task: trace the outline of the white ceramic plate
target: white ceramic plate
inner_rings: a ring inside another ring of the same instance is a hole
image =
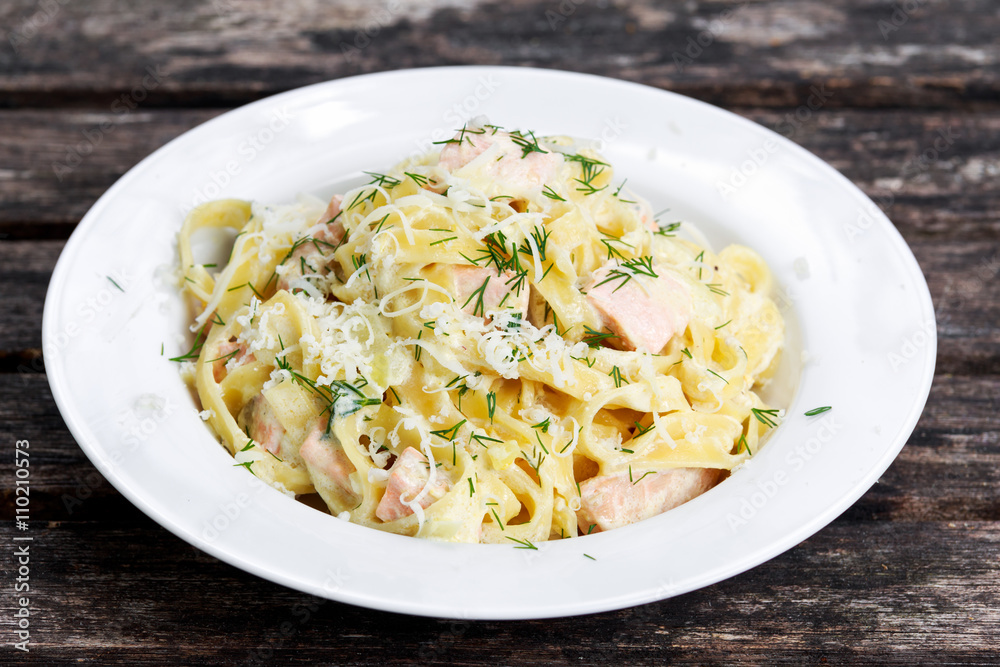
[[[406,613],[476,619],[536,618],[588,613],[630,606],[684,593],[740,573],[790,548],[825,526],[867,490],[896,456],[916,424],[931,385],[937,343],[929,292],[914,257],[887,218],[861,192],[828,165],[784,138],[733,114],[675,94],[614,80],[563,72],[507,68],[442,68],[377,74],[319,84],[252,103],[193,129],[143,160],[100,198],[73,233],[54,272],[44,312],[43,337],[48,379],[65,421],[90,460],[125,496],[171,532],[228,563],[290,587],[343,602]],[[360,182],[362,170],[380,170],[448,135],[466,119],[479,113],[506,127],[604,139],[604,152],[630,187],[676,218],[695,222],[717,248],[735,240],[755,248],[768,261],[784,291],[781,302],[791,335],[774,398],[788,406],[787,420],[751,462],[713,490],[674,511],[623,529],[519,550],[512,546],[442,544],[387,534],[348,524],[284,497],[256,480],[213,441],[170,358],[188,349],[182,337],[189,315],[166,275],[175,259],[175,235],[192,204],[225,195],[281,204],[303,191],[325,196]],[[828,404],[835,409],[820,417],[803,417],[805,410]]]

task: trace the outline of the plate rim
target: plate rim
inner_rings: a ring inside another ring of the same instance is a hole
[[[757,135],[777,139],[783,146],[820,169],[823,174],[844,186],[861,202],[874,203],[855,184],[824,160],[783,136],[733,112],[675,92],[620,79],[585,73],[539,68],[466,65],[395,70],[324,81],[272,95],[225,112],[178,135],[135,164],[101,195],[76,226],[60,255],[47,288],[42,321],[42,344],[54,333],[58,293],[89,230],[99,223],[103,207],[176,143],[196,131],[206,132],[241,115],[322,89],[359,81],[411,76],[445,76],[453,72],[473,72],[550,77],[617,86],[670,97],[735,122]],[[885,440],[889,443],[875,466],[871,468],[825,512],[743,558],[727,561],[727,565],[703,572],[701,578],[686,584],[672,595],[695,590],[742,573],[790,549],[828,525],[867,492],[902,450],[922,414],[932,387],[936,363],[937,327],[930,292],[920,266],[901,233],[877,206],[871,213],[891,246],[907,269],[908,284],[917,288],[920,304],[933,326],[927,327],[929,353],[923,357],[919,386],[897,431]],[[385,611],[443,618],[456,617],[453,611],[407,600],[384,600],[342,590],[334,594],[280,573],[206,540],[186,526],[175,524],[141,493],[112,472],[107,474],[98,461],[99,440],[73,408],[73,398],[67,393],[64,362],[60,359],[45,371],[54,400],[71,434],[95,467],[124,496],[152,520],[186,542],[230,565],[293,589],[352,604]],[[543,609],[524,610],[520,613],[491,613],[478,608],[470,618],[496,620],[562,617],[609,611],[664,598],[646,589],[613,597],[603,596],[584,605],[573,601],[569,608],[548,602]],[[461,547],[491,548],[495,545],[456,545]]]

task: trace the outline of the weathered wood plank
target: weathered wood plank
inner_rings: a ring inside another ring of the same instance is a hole
[[[1000,549],[1000,525],[993,523],[894,522],[873,524],[838,521],[794,549],[742,575],[674,599],[630,609],[577,618],[519,622],[464,622],[408,617],[356,608],[303,595],[244,573],[195,550],[147,520],[54,523],[32,529],[31,558],[33,659],[49,664],[70,660],[112,665],[199,663],[302,664],[550,664],[554,665],[661,664],[847,664],[860,660],[897,665],[930,664],[996,664],[995,639],[1000,632],[1000,563],[989,555]],[[9,627],[15,603],[11,595],[0,597],[0,622]],[[0,530],[7,541],[12,531],[5,522]]]
[[[1000,234],[991,241],[968,243],[953,242],[945,243],[929,240],[910,244],[927,280],[934,304],[938,328],[938,353],[936,373],[940,380],[951,374],[987,374],[1000,375],[1000,329],[996,326],[1000,319]]]
[[[794,106],[803,103],[811,85],[821,83],[834,92],[831,106],[975,108],[1000,101],[1000,50],[994,38],[1000,28],[1000,14],[990,0],[928,1],[896,4],[887,0],[788,1],[659,3],[649,0],[616,3],[579,0],[526,0],[461,3],[449,0],[368,4],[362,0],[277,5],[261,0],[183,0],[166,13],[157,2],[120,3],[114,0],[49,4],[15,0],[0,7],[0,25],[6,26],[7,47],[0,54],[0,105],[45,106],[79,103],[108,105],[121,95],[139,97],[144,105],[233,105],[306,84],[365,72],[448,64],[528,65],[613,75],[666,88],[725,105]]]
[[[1000,375],[979,377],[939,376],[934,384],[924,414],[900,455],[878,483],[847,513],[852,520],[933,521],[1000,520],[1000,425],[995,418],[1000,409]],[[10,455],[0,455],[0,519],[13,517],[13,456],[10,449],[15,439],[29,439],[32,450],[32,514],[41,520],[85,520],[116,516],[134,516],[135,511],[91,465],[61,421],[43,374],[27,373],[0,375],[0,450]]]
[[[933,237],[941,241],[996,240],[1000,235],[1000,217],[996,206],[1000,187],[1000,115],[976,114],[899,112],[844,112],[823,110],[811,116],[796,117],[794,112],[779,113],[739,109],[743,115],[790,138],[835,167],[879,204],[907,240],[911,243],[922,237]]]
[[[1000,664],[995,645],[1000,632],[1000,390],[1000,263],[1000,7],[988,0],[776,0],[689,2],[558,0],[284,3],[261,0],[176,0],[168,10],[149,0],[9,0],[0,8],[0,142],[0,492],[0,535],[8,546],[13,536],[11,443],[21,437],[32,442],[32,653],[10,661],[44,664],[585,664]],[[582,618],[520,623],[463,623],[391,615],[318,600],[250,576],[191,548],[153,523],[112,488],[86,460],[51,403],[40,357],[40,312],[46,284],[62,243],[88,208],[128,168],[173,137],[229,107],[308,83],[373,71],[444,64],[529,65],[598,73],[668,88],[725,106],[786,134],[834,165],[881,203],[916,253],[935,299],[940,337],[938,371],[927,408],[907,446],[875,487],[829,527],[780,557],[733,579],[663,603]],[[12,638],[15,598],[0,595],[0,629]],[[794,115],[817,89],[828,100],[799,124]],[[55,166],[77,152],[80,167],[56,174]]]
[[[57,225],[65,238],[82,216],[113,183],[140,160],[183,132],[221,113],[217,111],[154,112],[138,111],[120,114],[101,109],[100,112],[60,111],[0,112],[0,123],[5,129],[0,142],[0,230],[14,238],[54,238],[41,223]]]
[[[909,241],[928,235],[938,239],[987,240],[1000,236],[1000,177],[1000,113],[874,112],[823,110],[801,121],[795,119],[795,109],[783,112],[739,109],[740,113],[786,135],[832,164],[884,206],[889,216]],[[122,116],[110,112],[0,111],[0,124],[11,129],[0,138],[0,231],[19,238],[63,238],[104,191],[137,162],[170,139],[220,113],[216,111],[174,111],[136,112]],[[67,172],[62,170],[70,154],[80,154],[81,164]],[[111,123],[112,131],[99,132],[102,122]]]
[[[18,242],[5,241],[0,243],[0,292],[3,296],[3,311],[0,317],[0,372],[13,372],[20,366],[28,370],[41,371],[43,367],[40,360],[42,311],[47,287],[58,256],[65,244],[61,241],[46,241]],[[37,352],[26,353],[29,348]]]

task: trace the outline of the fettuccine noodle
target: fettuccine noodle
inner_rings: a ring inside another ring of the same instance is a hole
[[[717,253],[678,237],[683,224],[658,224],[647,203],[614,183],[612,169],[600,155],[577,142],[479,124],[466,126],[438,152],[409,160],[330,201],[274,206],[235,200],[209,202],[190,213],[178,238],[185,289],[195,303],[197,341],[186,359],[207,420],[241,467],[289,495],[318,494],[335,516],[382,530],[449,541],[523,544],[611,529],[664,512],[708,490],[755,452],[782,412],[763,403],[757,392],[775,369],[785,334],[782,318],[772,299],[770,270],[754,251],[734,244]],[[192,238],[208,227],[237,233],[228,264],[218,266],[195,263]]]

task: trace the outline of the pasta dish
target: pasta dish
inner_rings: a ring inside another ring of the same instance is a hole
[[[672,509],[710,489],[755,453],[783,412],[764,403],[757,392],[775,370],[785,336],[782,317],[771,297],[771,273],[757,252],[735,244],[716,252],[687,238],[688,224],[659,221],[647,202],[627,191],[603,157],[582,141],[515,131],[477,122],[464,127],[432,153],[410,159],[327,202],[305,197],[283,207],[239,200],[210,201],[189,213],[178,239],[183,287],[194,303],[195,345],[180,360],[201,401],[202,416],[245,470],[290,496],[318,494],[334,516],[393,533],[448,541],[528,544],[622,527]],[[200,233],[227,231],[235,235],[228,263],[198,263],[194,240]]]

